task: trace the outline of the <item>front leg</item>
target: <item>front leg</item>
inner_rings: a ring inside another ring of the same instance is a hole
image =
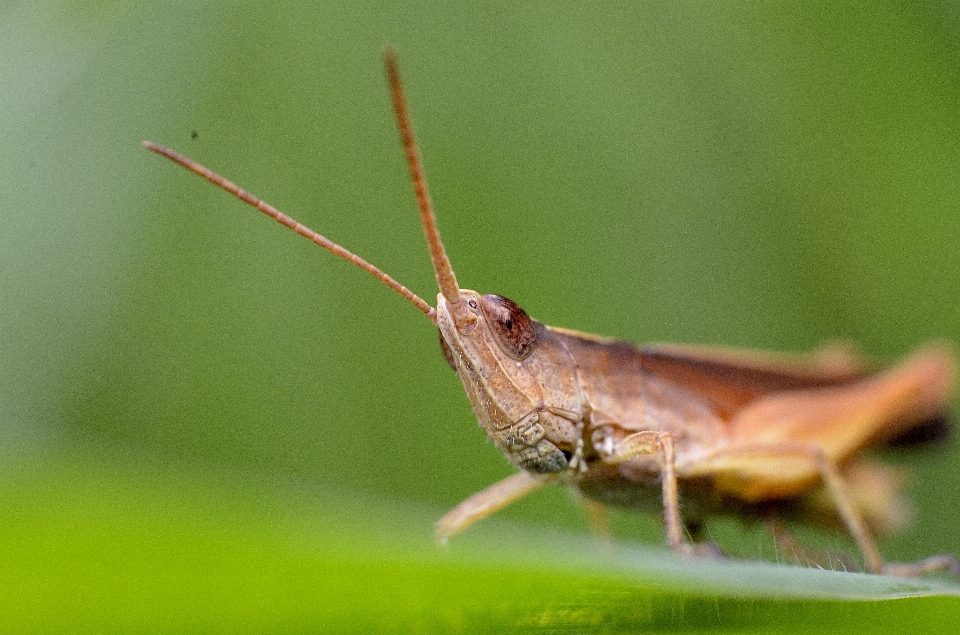
[[[634,433],[617,440],[610,427],[604,426],[595,433],[592,440],[595,448],[605,463],[614,465],[626,462],[643,455],[650,455],[656,458],[659,473],[661,480],[665,530],[667,544],[674,552],[684,556],[693,555],[695,550],[693,545],[683,540],[683,526],[679,510],[678,487],[675,469],[675,459],[672,435],[668,432],[656,431],[643,431]]]
[[[435,523],[435,537],[443,543],[450,537],[459,533],[475,523],[489,516],[508,505],[555,480],[552,475],[536,475],[521,471],[494,484],[469,497]]]

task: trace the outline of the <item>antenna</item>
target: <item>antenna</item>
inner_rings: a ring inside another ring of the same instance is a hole
[[[177,152],[149,141],[144,141],[143,145],[148,149],[169,159],[226,191],[318,245],[369,273],[402,296],[426,315],[432,322],[436,323],[436,310],[406,287],[375,266],[283,213],[215,172]]]
[[[456,278],[440,237],[428,192],[422,164],[407,106],[396,52],[388,46],[384,53],[384,60],[399,131],[404,147],[412,182],[420,211],[421,220],[426,237],[436,278],[441,292],[449,303],[455,304],[460,301],[459,289]]]

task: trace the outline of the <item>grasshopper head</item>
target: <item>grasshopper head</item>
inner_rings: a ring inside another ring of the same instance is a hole
[[[457,302],[452,302],[442,293],[438,295],[437,318],[441,345],[445,358],[461,379],[479,424],[493,442],[519,467],[535,473],[555,473],[567,469],[577,451],[583,408],[575,369],[568,354],[550,330],[532,318],[513,301],[498,295],[481,295],[474,291],[459,289]]]
[[[439,327],[444,356],[460,377],[482,428],[516,465],[536,473],[556,473],[568,468],[579,452],[586,406],[579,385],[577,370],[567,350],[552,331],[529,317],[518,305],[504,297],[460,289],[440,239],[407,109],[395,53],[388,49],[385,54],[386,68],[397,119],[439,290],[436,309],[377,267],[283,213],[213,171],[172,150],[150,142],[143,142],[148,149],[168,158],[218,186],[320,246],[363,269],[414,305]]]

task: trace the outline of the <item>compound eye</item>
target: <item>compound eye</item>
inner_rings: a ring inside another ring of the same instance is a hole
[[[489,294],[481,297],[481,308],[499,345],[509,356],[518,361],[522,360],[531,354],[536,343],[536,330],[533,321],[520,306],[505,297]]]

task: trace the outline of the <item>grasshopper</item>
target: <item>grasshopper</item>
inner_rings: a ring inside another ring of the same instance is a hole
[[[680,500],[690,521],[717,512],[774,518],[783,509],[798,510],[818,522],[840,522],[853,537],[870,572],[915,575],[943,568],[960,573],[956,559],[938,555],[913,564],[890,565],[881,558],[871,532],[895,526],[903,514],[894,470],[860,455],[861,451],[922,427],[944,414],[952,394],[956,362],[948,346],[937,344],[923,347],[892,368],[871,374],[855,351],[833,345],[803,356],[674,345],[640,346],[540,324],[509,298],[460,288],[440,238],[405,97],[396,55],[388,48],[384,57],[391,96],[439,290],[435,308],[372,264],[308,228],[209,169],[176,152],[148,141],[143,145],[204,178],[324,248],[368,272],[420,309],[438,329],[443,356],[459,376],[481,429],[520,471],[468,498],[435,524],[436,536],[443,540],[534,491],[553,483],[571,487],[583,502],[594,531],[605,534],[608,506],[655,506],[662,509],[666,544],[680,556],[719,552],[708,543],[686,540]]]

